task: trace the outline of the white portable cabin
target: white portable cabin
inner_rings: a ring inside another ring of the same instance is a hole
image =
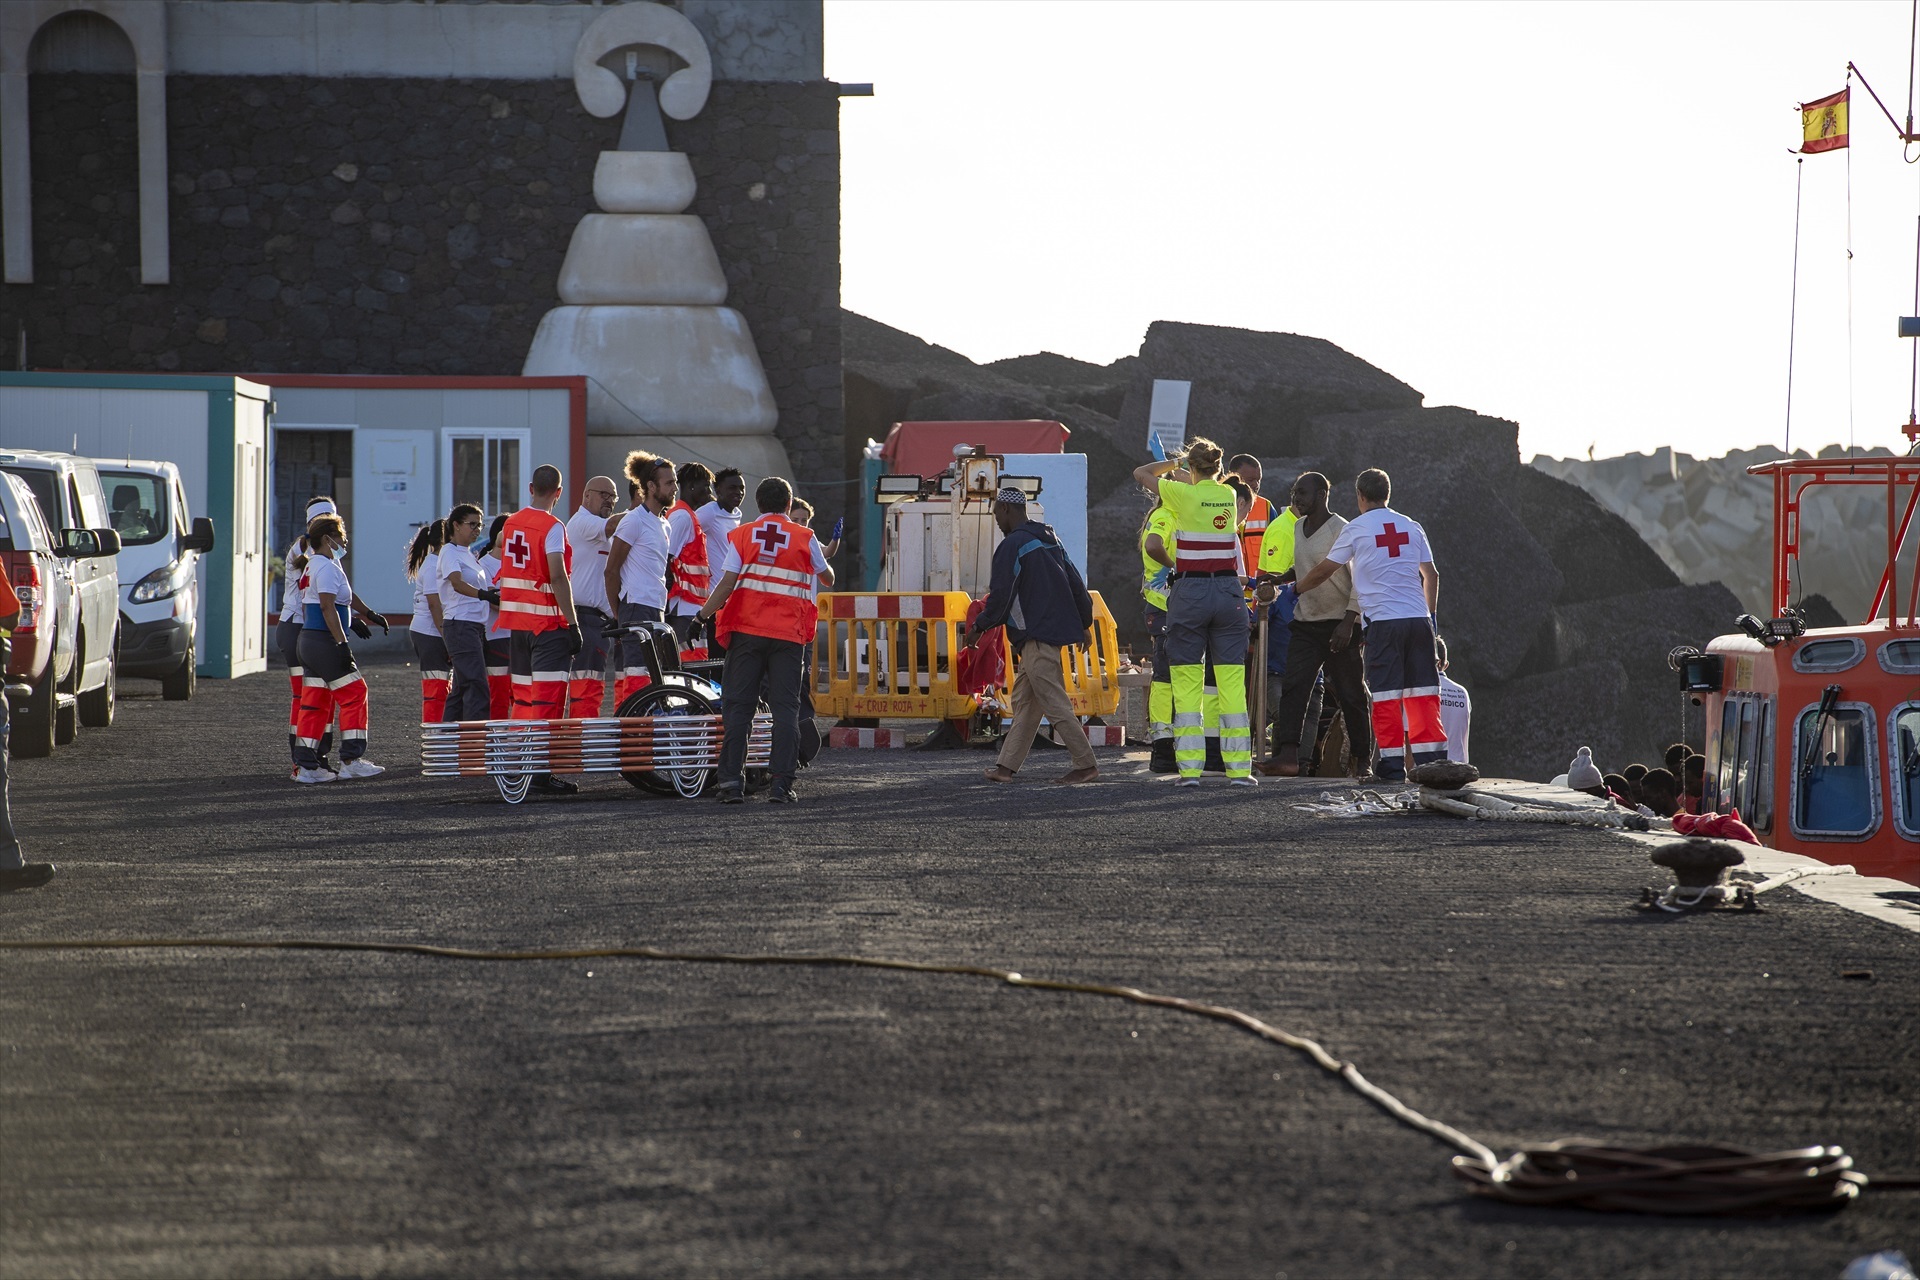
[[[304,510],[310,497],[325,493],[334,499],[348,527],[350,549],[345,565],[358,596],[403,629],[411,612],[412,586],[405,577],[405,551],[418,530],[461,502],[477,503],[489,518],[524,506],[533,469],[545,463],[560,467],[565,477],[560,516],[570,514],[585,478],[585,379],[581,377],[317,375],[263,374],[256,379],[270,387],[275,406],[268,491],[272,553],[278,557],[304,529]]]
[[[268,561],[266,553],[267,448],[272,394],[266,386],[237,377],[24,372],[0,374],[0,448],[55,450],[105,460],[135,458],[171,460],[179,467],[191,514],[212,518],[216,533],[214,550],[199,558],[198,676],[228,678],[265,670]]]

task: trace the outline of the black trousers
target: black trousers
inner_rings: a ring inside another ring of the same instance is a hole
[[[729,638],[722,680],[722,707],[724,738],[717,777],[721,785],[741,785],[755,710],[763,689],[772,714],[771,772],[776,785],[791,785],[796,774],[804,646],[800,643],[735,632]]]
[[[490,718],[490,700],[487,667],[486,623],[449,619],[443,625],[442,634],[453,672],[451,689],[447,698],[444,720],[449,721],[483,721]]]
[[[1318,675],[1325,669],[1328,696],[1333,698],[1343,714],[1349,743],[1355,760],[1372,761],[1371,712],[1358,626],[1350,643],[1337,653],[1331,649],[1331,640],[1340,621],[1303,621],[1296,618],[1291,624],[1287,663],[1279,707],[1274,716],[1274,740],[1278,746],[1300,745],[1304,715]]]

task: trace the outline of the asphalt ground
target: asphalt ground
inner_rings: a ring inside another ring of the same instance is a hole
[[[1398,1124],[1298,1054],[1187,1015],[958,977],[632,961],[481,963],[373,954],[199,950],[0,952],[0,1276],[577,1275],[1835,1276],[1852,1256],[1894,1246],[1920,1255],[1920,1192],[1872,1191],[1836,1214],[1746,1219],[1676,1219],[1506,1207],[1468,1197],[1447,1171],[1448,1148]],[[1291,810],[1318,782],[1178,791],[1145,775],[1142,753],[1103,752],[1100,785],[1051,788],[1065,753],[1036,753],[1012,789],[979,782],[983,752],[828,751],[801,779],[802,805],[725,807],[644,795],[617,778],[589,780],[580,796],[506,807],[486,784],[418,776],[413,672],[389,659],[370,669],[378,780],[302,788],[285,780],[284,676],[207,683],[183,706],[129,683],[116,726],[14,770],[14,811],[32,854],[61,864],[47,888],[0,896],[0,938],[309,937],[504,947],[646,944],[676,949],[851,954],[992,965],[1217,1000],[1319,1040],[1412,1106],[1505,1150],[1560,1138],[1636,1146],[1683,1139],[1779,1148],[1839,1143],[1869,1172],[1920,1167],[1920,936],[1781,889],[1758,915],[1646,916],[1630,908],[1641,884],[1661,882],[1642,848],[1596,833],[1420,818],[1329,819]]]

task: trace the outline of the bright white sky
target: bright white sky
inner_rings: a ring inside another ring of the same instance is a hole
[[[876,98],[842,100],[844,305],[980,361],[1045,350],[1103,363],[1135,351],[1155,318],[1322,336],[1422,390],[1430,405],[1457,404],[1519,421],[1522,456],[1626,453],[1667,444],[1699,456],[1783,438],[1799,102],[1840,90],[1851,58],[1898,117],[1906,114],[1910,4],[1893,0],[1818,3],[1262,3],[1255,0],[826,0],[826,74],[876,85]],[[1895,133],[1856,80],[1852,99],[1853,429],[1859,444],[1901,445],[1913,343],[1895,337],[1896,316],[1911,313],[1920,165],[1904,165]],[[1792,440],[1797,447],[1848,441],[1847,152],[1806,157]]]

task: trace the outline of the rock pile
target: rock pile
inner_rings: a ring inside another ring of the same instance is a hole
[[[1746,467],[1789,457],[1782,450],[1762,447],[1732,452],[1720,458],[1699,459],[1664,448],[1652,453],[1593,460],[1534,458],[1531,467],[1581,487],[1602,506],[1625,519],[1683,583],[1724,582],[1747,610],[1765,617],[1771,606],[1772,481],[1747,474]],[[1796,589],[1825,595],[1844,617],[1856,621],[1867,615],[1884,566],[1884,554],[1859,532],[1885,526],[1885,501],[1882,489],[1826,486],[1807,503]],[[1818,457],[1845,457],[1846,449],[1836,445],[1822,450]],[[1864,456],[1891,456],[1888,449],[1860,450]],[[1814,455],[1798,450],[1790,456],[1803,460]]]
[[[1681,733],[1683,704],[1665,655],[1677,643],[1701,644],[1729,628],[1740,604],[1719,582],[1686,585],[1627,521],[1575,484],[1520,463],[1516,424],[1455,407],[1425,407],[1420,392],[1320,338],[1167,322],[1152,325],[1139,354],[1103,367],[1047,353],[981,364],[850,313],[844,318],[847,436],[883,438],[893,422],[917,418],[1053,417],[1072,428],[1069,448],[1089,454],[1090,585],[1104,594],[1128,642],[1143,649],[1136,538],[1150,500],[1130,483],[1130,470],[1145,457],[1145,421],[1153,379],[1192,380],[1189,431],[1263,458],[1268,496],[1282,500],[1299,472],[1318,469],[1332,479],[1336,511],[1353,515],[1352,477],[1367,466],[1382,466],[1394,476],[1394,505],[1424,523],[1442,575],[1440,623],[1452,651],[1453,673],[1475,698],[1474,761],[1486,774],[1545,779],[1563,771],[1576,746],[1589,743],[1608,769],[1636,759],[1651,762]],[[1701,743],[1697,710],[1686,736]]]

